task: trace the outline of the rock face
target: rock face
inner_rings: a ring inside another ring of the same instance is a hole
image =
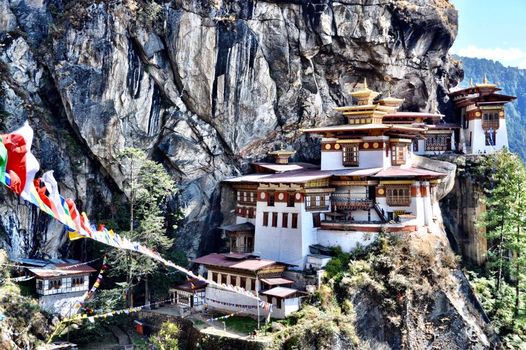
[[[219,233],[216,228],[223,218],[218,206],[221,200],[220,180],[247,170],[248,161],[263,158],[267,151],[284,142],[298,148],[297,160],[317,161],[318,153],[313,141],[300,134],[300,127],[335,123],[332,107],[350,103],[349,91],[365,77],[373,89],[405,98],[404,109],[420,111],[447,110],[446,89],[457,82],[461,72],[451,63],[447,53],[457,32],[457,12],[447,0],[274,1],[182,0],[161,3],[130,0],[116,1],[7,0],[0,3],[0,130],[7,133],[28,118],[36,133],[34,151],[44,170],[53,169],[65,195],[78,199],[80,207],[91,215],[93,221],[116,219],[115,203],[123,202],[123,171],[115,157],[126,146],[146,149],[152,157],[162,162],[178,182],[181,191],[173,203],[182,209],[185,219],[176,233],[178,247],[191,256],[217,248]],[[0,209],[0,247],[6,247],[12,256],[43,255],[56,256],[66,251],[63,229],[3,191]]]
[[[483,199],[485,196],[481,179],[477,177],[476,173],[477,163],[479,156],[441,156],[443,160],[454,162],[457,164],[458,172],[455,178],[453,190],[441,201],[442,216],[445,228],[448,234],[452,247],[459,253],[469,262],[476,265],[483,265],[486,261],[488,247],[484,228],[477,225],[477,220],[486,209]]]

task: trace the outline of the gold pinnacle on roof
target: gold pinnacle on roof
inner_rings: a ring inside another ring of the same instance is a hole
[[[474,85],[473,78],[470,78],[470,86],[469,84],[470,87],[474,87]]]
[[[379,93],[368,88],[367,81],[365,77],[364,80],[362,88],[351,93],[351,96],[356,99],[357,105],[371,105],[373,104],[373,100],[379,95]]]
[[[487,75],[488,74],[484,73],[484,76],[482,84],[476,84],[476,87],[487,87],[485,88],[492,87],[496,87],[496,84],[494,84],[490,83],[487,77]]]

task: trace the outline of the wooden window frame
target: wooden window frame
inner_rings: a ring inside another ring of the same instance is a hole
[[[292,213],[291,228],[295,229],[298,228],[298,214],[296,213]]]
[[[282,227],[284,228],[288,228],[288,213],[282,213]]]
[[[425,142],[425,150],[428,151],[450,151],[451,149],[451,134],[438,134],[434,135],[429,135]]]
[[[269,212],[263,212],[263,217],[262,226],[268,227],[269,221]]]
[[[500,124],[499,121],[499,110],[488,110],[483,113],[482,120],[482,129],[487,130],[491,129],[495,130],[499,129]]]
[[[327,210],[329,209],[329,205],[330,199],[326,198],[331,195],[328,193],[314,193],[312,194],[306,194],[305,197],[305,207],[306,211],[320,211]]]
[[[401,144],[397,143],[391,145],[391,164],[394,165],[403,165],[406,163],[407,157],[407,148],[408,148],[406,144]]]
[[[312,213],[313,219],[313,227],[317,228],[320,227],[321,227],[321,216],[319,212],[317,213]]]
[[[343,166],[350,167],[354,167],[359,166],[359,148],[358,144],[344,144],[342,148],[342,162]]]
[[[395,207],[399,206],[402,207],[407,207],[411,205],[411,185],[390,185],[386,187],[386,202],[388,206]]]
[[[272,215],[272,227],[278,227],[278,214],[277,212],[273,212]]]

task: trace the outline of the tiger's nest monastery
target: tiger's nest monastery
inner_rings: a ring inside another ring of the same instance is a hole
[[[433,231],[439,212],[436,196],[436,187],[447,174],[414,166],[417,156],[437,155],[448,152],[477,154],[491,152],[508,146],[504,105],[515,97],[498,94],[499,89],[484,78],[484,83],[450,93],[457,109],[452,123],[446,123],[442,114],[398,111],[404,100],[391,97],[378,98],[379,93],[369,89],[365,81],[362,87],[351,94],[355,101],[355,105],[336,108],[346,119],[346,124],[302,130],[308,135],[320,138],[321,165],[288,162],[294,151],[283,149],[269,153],[276,159],[273,163],[253,163],[254,173],[224,181],[235,193],[235,222],[222,226],[229,243],[230,253],[208,255],[194,260],[209,271],[207,279],[244,288],[264,296],[276,307],[276,316],[285,317],[288,313],[285,306],[294,311],[299,305],[298,290],[291,288],[295,282],[285,271],[309,271],[322,268],[330,258],[322,253],[337,245],[347,252],[359,244],[366,245],[376,233],[384,231],[402,234],[412,232],[424,234]],[[217,308],[227,311],[236,310],[231,301],[221,301],[221,295],[211,290]]]

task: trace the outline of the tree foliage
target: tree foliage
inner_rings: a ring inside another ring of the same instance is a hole
[[[483,166],[487,169],[488,179],[485,190],[486,194],[486,212],[479,220],[479,225],[485,228],[489,244],[488,262],[483,275],[471,275],[476,290],[490,316],[494,322],[498,332],[505,339],[516,341],[524,338],[522,346],[526,347],[526,311],[524,307],[526,303],[526,195],[523,191],[526,187],[526,169],[520,157],[506,150],[484,157]]]
[[[159,332],[155,335],[150,337],[150,342],[156,349],[161,350],[178,350],[179,348],[178,338],[180,333],[180,329],[177,324],[169,321],[165,321],[161,326]]]
[[[162,165],[147,158],[146,154],[141,150],[133,148],[126,148],[120,155],[122,170],[125,176],[124,187],[130,203],[129,211],[130,215],[128,231],[123,232],[123,235],[134,241],[139,242],[161,253],[165,253],[173,246],[173,240],[168,236],[164,212],[166,208],[166,202],[169,197],[176,193],[175,183]],[[125,288],[131,289],[141,281],[147,281],[147,277],[159,269],[158,262],[146,256],[123,250],[114,250],[111,256],[112,275],[127,275]]]

